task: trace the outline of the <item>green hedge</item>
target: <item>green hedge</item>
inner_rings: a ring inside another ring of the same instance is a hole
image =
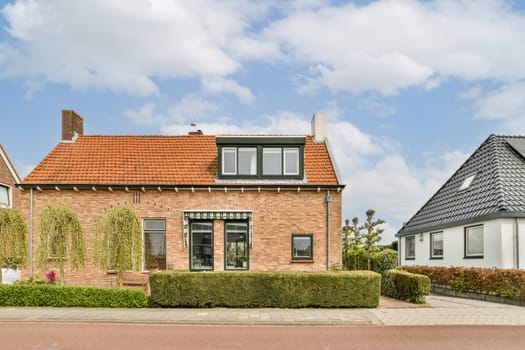
[[[462,292],[473,292],[493,295],[512,299],[518,301],[525,301],[525,271],[514,269],[498,269],[476,268],[452,267],[407,266],[401,268],[406,271],[427,275],[434,284],[447,285],[450,289]]]
[[[380,273],[387,270],[392,269],[397,267],[398,261],[398,255],[397,251],[387,248],[386,248],[374,253],[370,257],[370,268],[374,271]],[[360,251],[360,252],[346,254],[343,258],[343,265],[346,270],[368,270],[368,255],[364,252]]]
[[[58,286],[46,284],[23,284],[19,285],[0,285],[0,306],[30,306],[34,307],[38,306],[55,307],[101,307],[124,308],[139,308],[147,306],[147,295],[142,291],[138,290],[85,287],[67,286]]]
[[[430,294],[430,279],[426,276],[418,274],[410,273],[406,271],[396,269],[392,269],[384,272],[382,275],[382,294],[385,296],[416,303],[426,303],[425,296]]]
[[[218,272],[211,273],[181,272],[163,272],[150,275],[151,299],[152,306],[169,307],[229,307],[246,308],[269,307],[289,308],[320,307],[329,308],[334,307],[378,307],[380,292],[380,275],[370,271],[355,271],[351,272]]]

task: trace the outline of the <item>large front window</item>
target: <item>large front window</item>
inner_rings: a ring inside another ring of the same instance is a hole
[[[471,227],[465,227],[465,258],[482,258],[484,253],[484,241],[483,226],[475,226]]]
[[[225,269],[248,269],[248,226],[247,222],[225,222]]]
[[[162,270],[166,269],[166,221],[163,219],[145,219],[143,223],[144,229],[144,269],[149,270],[152,268],[157,268]]]
[[[0,207],[10,207],[10,201],[9,192],[9,188],[6,186],[0,185]]]
[[[214,265],[213,240],[213,222],[209,221],[197,221],[191,223],[190,234],[190,266],[192,270],[213,270]]]
[[[438,259],[439,259],[443,258],[443,232],[434,232],[436,233],[431,233],[430,237],[431,251],[431,258]]]

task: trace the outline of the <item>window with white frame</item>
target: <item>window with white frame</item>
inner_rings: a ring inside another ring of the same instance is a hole
[[[484,250],[484,239],[483,224],[478,226],[465,227],[464,239],[465,241],[465,258],[483,258]]]
[[[405,259],[407,260],[411,260],[415,259],[415,236],[407,236],[409,237],[405,237]]]
[[[299,173],[299,149],[297,148],[284,148],[284,175],[298,175]]]
[[[10,198],[9,187],[1,185],[0,186],[0,207],[10,207]]]
[[[282,148],[272,148],[274,147],[269,148],[265,147],[263,150],[263,175],[282,175]]]
[[[435,232],[430,234],[430,244],[431,258],[436,259],[442,259],[443,257],[443,232]]]

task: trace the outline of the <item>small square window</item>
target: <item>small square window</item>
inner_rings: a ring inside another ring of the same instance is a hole
[[[431,254],[431,258],[439,259],[443,258],[443,232],[436,232],[430,234]]]
[[[292,237],[292,260],[309,260],[313,259],[313,239],[312,235],[308,234],[293,234]]]
[[[462,184],[459,189],[459,191],[465,190],[470,187],[476,175],[474,174],[465,178]]]
[[[471,227],[465,227],[465,258],[483,258],[484,250],[484,239],[483,226],[475,226]]]
[[[411,260],[415,259],[415,236],[410,236],[405,238],[405,260]]]

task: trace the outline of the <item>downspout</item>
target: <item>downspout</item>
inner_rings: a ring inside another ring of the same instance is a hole
[[[516,269],[519,269],[520,267],[520,219],[516,218],[514,218],[514,220],[516,227]]]
[[[401,254],[401,250],[402,238],[400,237],[398,237],[398,245],[397,249],[398,255],[398,266],[401,266],[402,262]]]
[[[33,188],[31,188],[30,191],[30,198],[29,229],[29,255],[30,259],[29,264],[29,274],[30,278],[33,277]]]
[[[330,270],[330,237],[331,233],[330,226],[330,221],[331,215],[330,211],[331,207],[330,204],[332,200],[330,193],[328,189],[327,194],[325,199],[327,206],[327,270]]]

